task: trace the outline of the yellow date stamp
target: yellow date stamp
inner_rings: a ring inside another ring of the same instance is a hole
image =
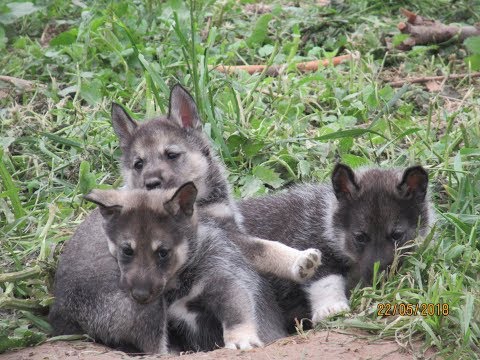
[[[427,316],[441,316],[439,315],[448,316],[449,314],[449,305],[446,303],[433,303],[413,304],[397,303],[399,304],[385,303],[379,303],[377,306],[377,316],[382,316],[384,317],[400,315],[401,316],[416,316],[418,315],[426,317]]]

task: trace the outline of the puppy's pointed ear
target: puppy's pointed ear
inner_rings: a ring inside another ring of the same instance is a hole
[[[163,204],[168,213],[173,216],[176,216],[182,213],[188,216],[192,215],[194,210],[194,206],[197,194],[197,190],[193,182],[188,182],[180,187],[176,192],[171,199]]]
[[[332,183],[335,194],[338,200],[351,199],[359,189],[359,187],[356,181],[355,175],[352,169],[346,165],[338,163],[335,167],[332,173]]]
[[[106,219],[119,214],[122,210],[123,206],[121,202],[121,196],[117,190],[102,190],[94,189],[88,194],[84,196],[85,199],[98,205],[101,215]]]
[[[112,103],[111,115],[112,117],[112,123],[114,130],[116,134],[119,139],[121,149],[123,150],[127,148],[129,144],[134,132],[138,125],[128,114],[122,106],[116,103]]]
[[[397,188],[401,196],[408,199],[415,199],[418,201],[422,201],[425,199],[428,187],[428,173],[423,167],[419,166],[414,166],[406,169],[403,174],[402,178],[400,182],[397,186]]]
[[[197,129],[201,127],[201,122],[199,116],[197,107],[193,98],[188,92],[185,88],[178,84],[172,88],[170,96],[169,109],[168,118],[176,123],[180,126],[184,128],[190,128]]]

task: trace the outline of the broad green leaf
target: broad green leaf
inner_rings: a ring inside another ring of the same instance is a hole
[[[3,14],[0,14],[0,23],[7,24],[13,23],[20,18],[24,16],[29,15],[33,13],[42,9],[42,7],[36,6],[30,2],[13,2],[5,5],[7,6],[9,11]]]
[[[242,198],[247,198],[259,192],[259,191],[263,186],[263,182],[258,179],[252,176],[246,176],[244,184],[241,188],[241,194]]]
[[[342,162],[351,167],[354,168],[371,164],[371,162],[369,159],[351,154],[345,154],[343,155],[342,156]]]
[[[280,177],[278,173],[267,167],[260,165],[253,167],[253,175],[265,183],[273,187],[274,188],[278,188],[283,185],[283,181]]]
[[[92,80],[94,81],[86,81],[82,82],[81,86],[80,95],[91,105],[95,105],[102,101],[102,96],[102,91],[101,91],[103,87],[102,83],[97,79]]]
[[[480,54],[480,36],[474,36],[467,38],[464,42],[464,44],[469,51],[474,54]]]
[[[266,57],[270,56],[273,52],[274,50],[274,46],[269,44],[267,44],[260,48],[259,47],[258,54],[262,57]]]
[[[410,35],[406,34],[398,34],[394,36],[393,35],[392,41],[392,45],[395,47],[401,44],[402,42],[410,37]]]
[[[305,177],[309,176],[311,171],[311,167],[309,162],[305,160],[300,160],[297,165],[298,173],[299,177]]]
[[[250,37],[246,41],[248,45],[253,48],[256,45],[262,45],[268,37],[268,27],[269,23],[273,18],[272,14],[267,13],[263,15],[258,19],[256,23],[253,31]]]
[[[465,59],[466,63],[470,65],[471,69],[475,71],[478,70],[480,70],[480,54],[475,54],[470,56]]]
[[[73,28],[69,30],[61,33],[52,39],[49,44],[51,46],[61,46],[70,45],[76,42],[78,34],[78,30],[77,28]]]
[[[258,153],[264,146],[264,145],[265,144],[253,142],[255,143],[247,143],[244,147],[245,154],[249,157],[252,157]]]

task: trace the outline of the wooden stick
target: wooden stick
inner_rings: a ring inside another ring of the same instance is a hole
[[[42,84],[38,84],[33,81],[31,81],[19,78],[9,76],[1,75],[0,76],[0,81],[6,82],[11,84],[15,86],[20,89],[27,91],[31,91],[35,89],[36,86],[40,87],[44,87],[46,86]]]
[[[400,87],[404,85],[406,83],[414,84],[415,83],[425,83],[431,81],[440,81],[445,79],[449,80],[450,79],[460,79],[468,77],[473,78],[475,78],[480,77],[480,72],[475,72],[477,73],[465,74],[455,74],[439,76],[422,77],[397,81],[389,82],[388,84],[393,87]]]
[[[464,40],[468,37],[480,35],[480,25],[470,26],[466,26],[446,25],[436,20],[426,19],[406,9],[400,9],[401,13],[407,18],[407,22],[400,22],[397,26],[401,33],[410,35],[409,37],[396,46],[397,49],[402,50],[409,50],[414,46],[418,45],[439,44],[457,38],[459,42]]]
[[[260,73],[266,70],[267,75],[273,76],[277,76],[287,67],[286,63],[281,65],[273,65],[269,67],[266,65],[241,65],[231,66],[219,65],[214,67],[210,67],[210,69],[220,71],[218,72],[231,74],[237,71],[242,70],[247,71],[251,75],[255,73]],[[331,59],[315,60],[313,61],[303,62],[296,64],[296,68],[301,72],[317,71],[320,66],[327,66],[330,64],[336,66],[351,59],[359,59],[359,52],[350,54],[338,56]]]

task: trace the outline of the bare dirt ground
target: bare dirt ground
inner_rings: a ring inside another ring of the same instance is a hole
[[[220,349],[213,352],[163,356],[162,359],[193,360],[216,359],[260,360],[283,359],[326,359],[345,360],[358,359],[362,360],[371,359],[380,359],[397,360],[432,357],[433,352],[428,351],[425,355],[419,351],[422,343],[415,343],[416,354],[401,347],[394,341],[376,340],[372,337],[362,333],[348,334],[331,331],[320,331],[315,333],[311,333],[306,336],[294,336],[279,340],[263,348],[247,351]],[[66,359],[77,360],[95,359],[102,360],[125,359],[135,360],[140,359],[151,360],[160,358],[160,356],[139,356],[131,357],[124,353],[112,350],[101,345],[87,342],[75,341],[66,342],[58,341],[59,342],[46,343],[36,347],[8,352],[0,356],[0,360],[47,360]]]

